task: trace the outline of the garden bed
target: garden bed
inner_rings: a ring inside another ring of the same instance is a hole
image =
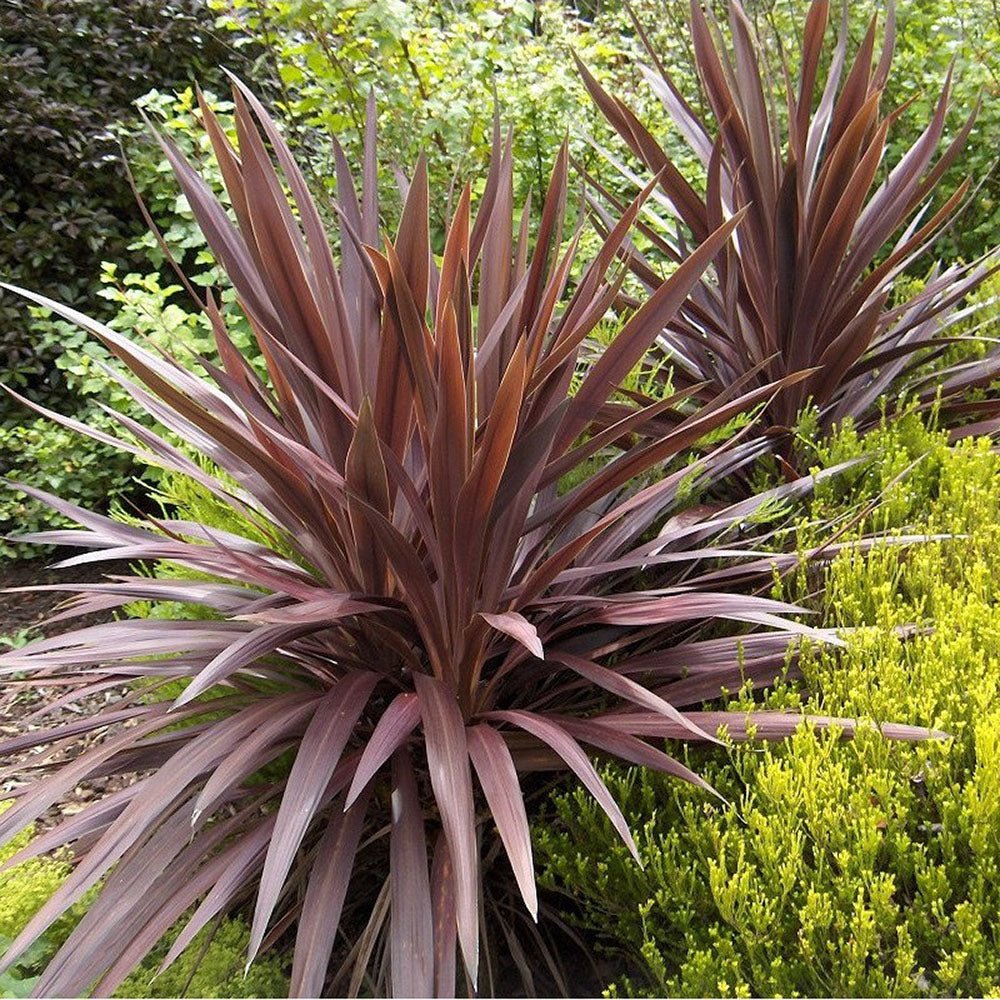
[[[58,569],[52,567],[59,557],[11,561],[0,567],[0,644],[10,644],[10,639],[44,621],[67,595],[58,591],[13,592],[14,588],[58,584],[62,585],[93,580],[102,575],[125,574],[130,572],[129,563],[104,563],[97,569],[92,565],[87,565]],[[112,616],[106,611],[67,621],[56,623],[44,630],[46,634],[56,634],[75,628],[110,620]]]
[[[60,591],[17,591],[12,588],[57,584],[68,584],[94,579],[97,573],[92,565],[53,569],[53,558],[9,562],[0,572],[0,648],[40,634],[50,635],[111,620],[111,612],[98,612],[38,628],[68,595]],[[127,688],[112,688],[48,712],[43,719],[36,714],[46,701],[47,689],[35,687],[22,688],[15,679],[4,683],[0,696],[0,738],[12,737],[31,729],[60,724],[90,714],[119,700],[127,694]],[[114,775],[91,780],[77,786],[61,801],[50,808],[36,824],[38,830],[43,830],[82,810],[86,804],[130,783],[131,776]],[[27,750],[5,757],[4,775],[0,785],[0,798],[30,780],[25,772],[18,770],[18,765],[38,755],[38,750]],[[128,563],[109,563],[102,567],[103,574],[123,574],[129,571]],[[103,733],[97,732],[80,741],[72,755],[101,739]]]

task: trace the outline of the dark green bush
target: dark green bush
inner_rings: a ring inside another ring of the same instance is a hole
[[[136,477],[155,479],[157,472],[112,449],[35,416],[28,408],[5,398],[0,400],[0,417],[9,408],[9,421],[0,420],[0,476],[54,492],[85,506],[106,509],[117,499],[132,498]],[[199,312],[171,269],[152,233],[137,234],[128,246],[131,270],[110,261],[98,266],[99,278],[90,292],[110,313],[105,322],[114,329],[175,353],[196,368],[198,355],[215,356],[215,346],[207,318]],[[94,338],[43,309],[31,309],[33,349],[38,357],[50,359],[59,387],[73,399],[46,402],[88,424],[110,430],[102,405],[148,422],[128,394],[108,378],[101,365],[118,366],[108,351]],[[172,250],[196,286],[219,285],[219,272],[183,198],[179,196],[158,146],[148,140],[132,146],[131,167],[137,187]],[[221,186],[217,167],[207,154],[207,140],[194,115],[194,90],[187,88],[176,94],[148,93],[136,103],[156,125],[193,159],[203,163],[209,178]],[[51,510],[21,494],[0,488],[0,535],[16,531],[38,531],[62,523]],[[218,297],[229,318],[237,343],[255,359],[248,323],[233,307],[233,290],[223,287]],[[0,540],[0,558],[38,556],[39,548]],[[211,100],[227,124],[230,103]]]
[[[710,779],[732,804],[728,807],[665,779],[617,769],[611,779],[639,839],[644,871],[633,864],[585,798],[567,794],[555,800],[558,821],[537,826],[536,839],[550,882],[582,901],[577,919],[638,971],[612,985],[613,993],[700,996],[834,996],[997,995],[1000,983],[1000,613],[995,581],[1000,573],[1000,459],[983,439],[948,448],[943,435],[926,431],[914,417],[860,441],[848,428],[820,449],[828,462],[875,449],[878,462],[818,489],[808,520],[841,516],[884,491],[885,504],[865,526],[880,529],[917,525],[920,532],[963,535],[906,548],[883,546],[866,557],[843,553],[830,568],[821,608],[826,625],[863,627],[850,635],[844,656],[815,655],[806,662],[806,695],[792,684],[765,700],[770,707],[802,706],[814,712],[943,727],[954,739],[914,747],[885,742],[873,731],[849,744],[803,728],[787,746],[733,748],[729,762],[709,765]],[[802,578],[781,587],[800,596],[818,582]],[[803,546],[817,542],[817,530],[801,528]],[[923,628],[907,640],[898,630],[912,622]],[[744,691],[736,703],[754,700]]]
[[[115,127],[139,122],[132,103],[154,84],[169,88],[196,78],[207,84],[219,77],[219,67],[241,65],[229,41],[213,32],[213,16],[204,0],[118,0],[114,4],[89,0],[9,0],[0,6],[0,274],[5,280],[41,291],[106,319],[113,309],[96,295],[99,260],[132,261],[126,247],[145,228],[123,172]],[[38,344],[38,335],[11,294],[0,292],[0,380],[26,388],[35,398],[46,400],[58,396],[59,380],[52,363],[60,351],[57,340]],[[0,398],[0,422],[10,422],[12,404]]]

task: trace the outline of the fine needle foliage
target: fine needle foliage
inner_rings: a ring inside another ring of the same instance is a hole
[[[668,435],[621,453],[609,446],[641,430],[670,402],[634,409],[610,428],[587,435],[599,413],[728,239],[737,220],[718,226],[635,313],[581,381],[576,377],[580,346],[619,293],[621,248],[648,189],[625,212],[591,261],[576,261],[576,233],[562,246],[568,154],[557,160],[532,240],[526,207],[515,225],[510,144],[499,141],[474,221],[467,186],[458,197],[439,260],[430,248],[426,164],[416,164],[396,235],[380,244],[373,103],[360,186],[339,154],[336,253],[280,132],[251,92],[236,84],[236,148],[206,106],[201,109],[230,196],[235,222],[175,147],[163,143],[179,182],[256,335],[269,375],[266,384],[233,345],[214,299],[206,301],[222,365],[204,360],[205,378],[64,306],[23,293],[92,331],[129,371],[111,374],[152,417],[215,464],[216,473],[126,415],[121,446],[195,480],[244,519],[246,535],[180,519],[123,524],[29,489],[80,525],[31,537],[90,550],[63,565],[131,559],[187,569],[194,578],[126,576],[60,588],[73,593],[60,618],[152,600],[200,606],[189,619],[122,619],[43,639],[0,657],[7,683],[41,687],[50,695],[25,732],[0,744],[2,754],[44,747],[0,822],[0,842],[24,828],[82,779],[118,773],[137,778],[34,840],[8,863],[72,844],[74,871],[6,951],[6,968],[68,908],[98,886],[85,915],[36,983],[38,995],[110,994],[179,919],[189,916],[164,960],[167,965],[217,916],[246,906],[252,922],[248,960],[279,939],[294,941],[291,993],[310,997],[331,989],[423,996],[480,988],[481,931],[496,919],[501,876],[483,860],[502,852],[529,917],[539,910],[522,788],[537,771],[568,770],[593,794],[633,853],[629,830],[583,747],[703,784],[697,776],[646,738],[712,742],[719,727],[746,739],[747,717],[699,707],[745,677],[766,682],[780,670],[791,635],[811,631],[788,617],[796,606],[726,591],[690,572],[699,559],[747,555],[705,541],[807,483],[793,483],[733,507],[663,519],[693,478],[720,476],[741,454],[732,441],[694,469],[671,461],[690,444],[781,388],[770,384],[694,406]],[[677,645],[678,627],[709,618],[768,626],[770,631]],[[123,683],[132,694],[72,723],[48,724],[45,712]],[[766,713],[754,720],[757,734],[777,738],[794,730],[799,716]],[[928,733],[899,726],[892,734],[911,739]]]
[[[938,156],[949,113],[950,71],[929,122],[911,148],[889,169],[884,163],[887,136],[908,105],[886,111],[881,105],[895,45],[891,3],[880,49],[874,15],[851,61],[848,57],[848,4],[832,54],[824,52],[831,3],[819,0],[810,4],[799,49],[801,57],[797,80],[782,54],[783,78],[774,83],[762,45],[738,1],[728,3],[731,52],[714,17],[692,0],[690,30],[701,87],[712,120],[703,120],[686,101],[636,21],[651,64],[642,70],[678,132],[704,167],[704,188],[699,192],[679,171],[653,135],[623,102],[605,91],[581,63],[580,70],[593,99],[634,156],[660,179],[651,218],[639,223],[644,250],[633,247],[630,263],[634,274],[649,292],[662,285],[662,266],[682,260],[687,240],[699,243],[730,214],[742,214],[737,230],[664,330],[659,344],[673,362],[673,386],[705,385],[706,398],[743,377],[758,385],[801,370],[810,375],[786,390],[764,416],[764,427],[789,429],[807,402],[818,408],[823,430],[850,416],[858,427],[878,421],[880,397],[909,395],[927,409],[940,397],[942,418],[980,432],[992,429],[997,402],[967,403],[965,394],[992,381],[1000,367],[1000,349],[951,349],[977,340],[960,305],[990,272],[989,262],[933,267],[925,282],[903,296],[896,280],[924,254],[944,227],[954,220],[969,190],[969,179],[945,198],[935,191],[939,181],[961,153],[977,115],[974,108]],[[615,195],[598,185],[608,206],[619,204]],[[626,177],[636,179],[627,166],[608,153]]]

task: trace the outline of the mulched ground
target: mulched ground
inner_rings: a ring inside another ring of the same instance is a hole
[[[50,565],[59,559],[55,556],[47,559],[10,561],[0,564],[0,590],[36,585],[93,581],[106,574],[124,574],[130,572],[128,563],[110,563],[51,570]],[[0,637],[12,635],[24,629],[33,627],[46,618],[67,595],[59,592],[0,593]],[[110,620],[111,614],[101,613],[66,622],[58,623],[45,633],[54,634],[72,628]]]
[[[0,652],[8,648],[2,637],[14,637],[29,629],[31,638],[41,635],[53,635],[76,628],[112,620],[111,612],[97,613],[37,628],[69,594],[54,591],[11,593],[7,589],[44,584],[93,581],[106,574],[124,574],[130,571],[127,563],[111,563],[54,570],[49,567],[58,557],[48,559],[10,562],[0,565]],[[0,740],[21,734],[27,726],[50,726],[89,714],[103,704],[109,704],[122,698],[127,689],[112,689],[52,712],[37,722],[26,721],[44,702],[47,691],[43,688],[24,689],[14,682],[0,680]],[[36,825],[38,829],[48,828],[64,817],[80,811],[87,802],[127,784],[132,779],[115,776],[84,783],[78,786],[60,803],[52,807]],[[31,773],[18,767],[39,754],[38,749],[0,757],[0,796],[31,781]],[[90,741],[101,739],[100,733],[77,741],[77,750]]]

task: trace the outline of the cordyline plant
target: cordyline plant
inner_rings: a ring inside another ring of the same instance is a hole
[[[662,519],[692,478],[717,476],[739,460],[739,441],[700,465],[653,475],[691,443],[776,391],[772,384],[697,406],[670,434],[622,453],[608,448],[657,416],[670,401],[635,410],[604,432],[587,429],[728,238],[735,221],[723,222],[630,319],[580,383],[574,379],[579,347],[619,292],[621,275],[609,276],[642,201],[632,204],[568,292],[577,239],[561,245],[568,156],[559,156],[532,242],[527,209],[513,225],[511,148],[499,143],[474,222],[468,186],[459,196],[439,263],[429,245],[427,176],[422,161],[413,172],[396,238],[379,245],[373,106],[360,189],[339,156],[338,257],[275,123],[240,84],[235,95],[238,153],[207,107],[204,116],[229,194],[236,223],[176,149],[163,145],[189,202],[255,331],[270,377],[266,385],[234,348],[213,299],[206,302],[223,364],[199,379],[179,364],[38,295],[28,295],[92,331],[129,370],[112,374],[157,421],[215,463],[215,474],[127,415],[122,446],[191,477],[245,518],[247,536],[180,519],[125,524],[30,490],[79,523],[34,539],[91,549],[66,563],[127,559],[183,567],[193,578],[126,576],[60,588],[73,593],[62,617],[152,600],[201,606],[190,620],[122,619],[43,639],[0,657],[6,682],[48,693],[29,730],[0,744],[3,754],[43,747],[0,821],[0,842],[33,821],[83,779],[123,773],[136,779],[36,838],[10,864],[69,843],[77,860],[71,875],[7,951],[7,966],[65,910],[99,885],[85,915],[36,984],[38,995],[108,994],[177,921],[190,915],[165,960],[169,963],[221,913],[252,905],[250,955],[293,932],[292,993],[317,996],[344,967],[354,971],[340,986],[416,997],[478,987],[481,931],[497,915],[496,870],[484,861],[502,851],[528,915],[538,907],[522,784],[536,771],[568,769],[593,793],[630,847],[629,829],[583,747],[702,783],[661,747],[663,738],[709,743],[723,724],[734,739],[787,734],[798,716],[704,711],[698,706],[745,679],[767,682],[779,670],[796,625],[791,605],[721,590],[689,574],[698,559],[746,555],[706,541],[802,483],[733,506]],[[772,627],[772,631],[677,644],[677,629],[710,617]],[[44,722],[56,708],[125,684],[129,695],[71,723]],[[359,930],[354,946],[340,944],[337,927],[348,917]],[[184,691],[171,701],[157,691],[179,681]]]
[[[879,418],[879,398],[908,396],[925,409],[940,402],[945,419],[992,430],[997,402],[967,403],[965,393],[992,382],[1000,368],[1000,350],[993,344],[976,361],[941,359],[954,344],[977,339],[952,329],[969,316],[958,307],[991,270],[984,262],[933,268],[925,283],[906,297],[899,295],[897,278],[926,252],[941,229],[954,220],[969,187],[968,180],[932,210],[937,183],[960,154],[975,120],[975,108],[937,158],[948,115],[950,74],[926,129],[892,169],[883,169],[887,135],[907,105],[885,112],[880,105],[893,54],[894,22],[891,4],[880,52],[876,50],[876,21],[873,17],[852,61],[848,62],[847,8],[824,83],[820,74],[830,7],[828,0],[813,0],[805,23],[797,85],[784,62],[785,107],[773,100],[767,57],[738,1],[729,4],[732,51],[728,52],[718,23],[692,0],[691,35],[702,91],[715,121],[703,121],[682,96],[636,20],[652,65],[642,72],[705,170],[704,195],[689,183],[650,132],[623,102],[606,92],[581,63],[580,70],[593,99],[634,156],[659,177],[658,208],[637,224],[648,250],[631,249],[632,272],[650,293],[662,286],[661,264],[683,260],[686,240],[702,241],[730,214],[741,215],[734,234],[663,331],[659,346],[670,356],[674,387],[702,386],[703,399],[742,378],[759,385],[804,370],[812,374],[784,391],[764,416],[762,427],[790,429],[806,403],[817,407],[822,429],[850,417],[862,427]],[[598,184],[607,205],[619,204],[615,195]],[[627,165],[608,154],[625,176],[635,179]]]

